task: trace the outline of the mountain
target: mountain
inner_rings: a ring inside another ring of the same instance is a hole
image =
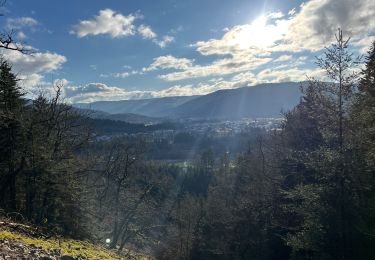
[[[196,98],[198,96],[182,96],[178,97],[170,97],[136,100],[109,101],[99,101],[91,103],[78,103],[73,105],[79,108],[97,110],[105,112],[112,114],[116,114],[129,113],[147,116],[154,117],[164,117],[169,116],[172,110],[181,105],[187,102]]]
[[[253,86],[234,89],[220,90],[206,95],[200,96],[169,97],[139,100],[107,101],[100,101],[87,104],[75,104],[76,107],[84,108],[88,108],[105,112],[111,114],[104,116],[118,120],[126,115],[119,116],[114,114],[135,114],[150,117],[182,118],[203,119],[235,119],[245,117],[259,118],[262,117],[279,117],[282,111],[286,111],[292,109],[299,101],[301,96],[300,87],[302,83],[290,82],[284,83],[270,83]]]
[[[287,82],[289,83],[283,83],[263,84],[251,87],[246,87],[235,89],[217,91],[207,95],[198,97],[181,105],[174,110],[172,116],[178,118],[198,118],[213,119],[211,118],[231,119],[247,117],[257,118],[264,117],[276,117],[280,116],[282,111],[286,111],[292,109],[299,101],[301,96],[300,87],[301,83]]]

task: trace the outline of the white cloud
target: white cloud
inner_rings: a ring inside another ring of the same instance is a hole
[[[131,90],[129,91],[125,89],[113,86],[109,86],[105,84],[101,83],[90,83],[83,86],[65,86],[64,89],[65,98],[69,101],[73,103],[84,102],[84,103],[104,100],[118,100],[139,99],[152,98],[172,96],[177,96],[196,95],[205,94],[221,88],[222,83],[216,83],[212,85],[208,84],[200,84],[196,86],[190,85],[184,85],[186,86],[179,85],[173,86],[162,90],[156,91],[149,90],[143,91],[137,91]]]
[[[81,86],[72,86],[68,85],[64,87],[64,93],[67,100],[74,103],[79,102],[90,102],[102,100],[118,100],[131,99],[148,98],[152,97],[152,91],[128,91],[122,88],[111,86],[101,83],[91,83]]]
[[[0,55],[12,65],[12,71],[16,74],[19,79],[19,83],[24,89],[30,95],[38,93],[43,89],[47,89],[48,84],[44,79],[44,73],[53,72],[59,70],[63,64],[67,61],[66,57],[56,53],[48,52],[41,52],[35,49],[30,46],[24,46],[35,51],[32,55],[28,55],[15,51],[3,49],[0,51]]]
[[[9,61],[13,66],[13,70],[17,73],[21,74],[26,75],[37,73],[49,72],[57,70],[61,68],[62,64],[66,62],[67,60],[65,56],[56,53],[48,52],[36,52],[31,55],[27,55],[16,51],[7,50],[3,50],[2,54],[3,54],[5,59]]]
[[[17,37],[19,40],[23,40],[27,38],[26,34],[24,32],[20,31],[17,33]]]
[[[159,78],[169,81],[175,81],[193,78],[226,75],[255,69],[273,60],[268,56],[272,53],[260,47],[263,46],[271,46],[275,39],[280,39],[285,31],[274,25],[265,29],[260,27],[265,25],[266,17],[262,17],[248,25],[244,25],[236,26],[226,31],[221,39],[211,39],[207,41],[200,41],[193,45],[199,53],[205,56],[212,55],[229,55],[229,57],[217,59],[207,65],[202,65],[188,66],[181,71],[160,75]],[[259,33],[266,33],[270,37],[250,37]],[[282,16],[281,12],[270,15],[274,19]]]
[[[176,34],[184,30],[183,26],[181,25],[177,26],[179,27],[170,30],[169,33],[172,34]]]
[[[319,69],[302,69],[295,67],[293,68],[280,69],[276,69],[268,68],[263,70],[256,75],[256,77],[259,81],[264,82],[295,82],[306,81],[307,79],[312,77],[317,78],[324,78],[325,76],[324,71],[323,71]]]
[[[42,75],[35,73],[31,74],[25,75],[19,75],[19,83],[22,88],[27,92],[29,92],[34,93],[36,89],[41,88],[46,85],[47,85],[47,82],[44,81],[44,77]]]
[[[124,15],[116,12],[110,9],[104,9],[99,12],[99,15],[95,16],[92,20],[86,20],[82,21],[78,24],[73,26],[71,33],[75,34],[79,37],[83,37],[93,35],[107,34],[114,38],[118,38],[136,34],[135,33],[135,25],[133,24],[135,20],[140,18],[139,14],[134,14]]]
[[[130,76],[131,74],[131,73],[124,71],[126,72],[122,72],[116,73],[115,72],[114,77],[119,78],[126,78]]]
[[[152,31],[151,27],[144,25],[140,25],[138,28],[138,33],[145,39],[153,39],[157,37],[157,34],[156,33]]]
[[[368,34],[375,31],[375,1],[371,0],[363,0],[359,1],[347,0],[311,0],[301,5],[298,11],[293,8],[286,17],[281,12],[273,13],[260,17],[249,24],[235,26],[226,30],[222,38],[218,39],[211,39],[207,41],[199,41],[194,45],[202,55],[224,55],[228,54],[232,55],[245,52],[257,52],[261,51],[268,52],[283,51],[298,52],[304,50],[315,51],[320,50],[325,46],[330,44],[334,39],[334,35],[339,27],[343,29],[345,34],[356,39],[362,39],[368,37]]]
[[[233,77],[229,80],[225,80],[222,78],[212,79],[205,82],[200,83],[193,85],[194,84],[182,85],[177,85],[154,93],[154,96],[160,97],[167,96],[182,96],[199,95],[203,95],[211,93],[219,90],[228,89],[233,89],[242,87],[255,85],[262,82],[256,78],[256,76],[250,72],[245,73],[241,73]]]
[[[66,86],[70,83],[67,79],[63,78],[62,79],[58,79],[54,80],[53,85],[54,86],[58,86],[56,85],[62,86]]]
[[[106,78],[110,77],[110,74],[109,74],[102,73],[98,76],[102,78]]]
[[[20,17],[16,18],[8,18],[6,22],[6,27],[9,29],[20,29],[24,27],[34,27],[38,25],[39,24],[38,21],[31,17]]]
[[[211,39],[207,41],[199,41],[193,46],[197,47],[197,51],[204,55],[225,55],[229,54],[234,56],[243,53],[256,53],[267,52],[267,47],[273,46],[276,41],[281,40],[287,31],[288,20],[276,20],[274,24],[267,24],[267,17],[261,17],[249,24],[235,26],[227,30],[221,39]]]
[[[278,19],[284,17],[284,14],[282,12],[278,11],[279,12],[274,12],[267,15],[268,18],[273,19]]]
[[[88,94],[103,93],[110,93],[111,95],[115,95],[121,93],[123,93],[124,90],[120,88],[114,87],[110,87],[105,84],[101,83],[91,83],[86,85],[77,87],[73,86],[66,86],[65,89],[65,95],[68,97],[72,97],[72,96]]]
[[[295,13],[290,19],[287,33],[284,39],[284,43],[279,48],[293,51],[306,50],[310,50],[314,51],[319,50],[330,43],[334,39],[334,35],[339,27],[343,29],[344,33],[348,36],[358,37],[362,38],[367,36],[368,33],[375,30],[375,2],[372,0],[363,0],[359,1],[347,0],[312,0],[301,5],[300,11]]]
[[[289,16],[293,16],[296,12],[296,8],[292,8],[294,9],[289,10],[288,14]]]
[[[147,68],[143,68],[143,71],[150,71],[160,69],[176,69],[181,70],[186,69],[193,66],[193,62],[194,61],[186,58],[177,58],[171,55],[166,55],[168,56],[162,56],[155,58],[154,57],[154,62],[148,67]]]
[[[274,62],[283,62],[292,60],[293,56],[291,55],[283,55],[281,56],[279,56],[276,60],[275,58]]]
[[[231,80],[235,82],[246,82],[250,81],[255,82],[256,80],[256,78],[254,74],[250,72],[244,72],[237,74],[234,76],[233,76]]]
[[[368,37],[356,40],[354,43],[354,46],[358,47],[360,52],[363,54],[367,54],[367,53],[372,45],[373,42],[375,42],[375,36],[370,36]]]
[[[212,80],[194,85],[190,84],[186,85],[177,85],[158,92],[153,96],[163,96],[186,95],[202,95],[214,92],[215,91],[225,89],[233,89],[241,87],[252,86],[263,83],[287,82],[291,81],[298,82],[307,80],[307,77],[324,77],[324,73],[318,69],[310,69],[306,70],[295,67],[293,68],[280,69],[274,70],[270,69],[266,69],[256,74],[249,71],[247,72],[238,73],[228,80],[225,80],[221,78]]]
[[[162,36],[164,37],[160,40],[154,39],[153,42],[159,46],[159,47],[164,48],[175,40],[176,39],[172,36],[166,35],[167,36]]]
[[[80,38],[85,37],[91,35],[109,35],[113,38],[120,38],[128,36],[132,36],[138,34],[144,39],[152,40],[155,44],[162,48],[164,48],[176,39],[172,36],[166,35],[159,39],[157,33],[154,32],[150,26],[142,24],[137,27],[134,22],[144,17],[138,13],[126,15],[116,12],[110,9],[99,10],[99,14],[90,20],[84,20],[79,22],[78,24],[74,25],[70,33],[77,35]]]
[[[249,56],[236,56],[231,58],[221,59],[217,60],[212,63],[208,65],[196,65],[188,68],[182,71],[174,72],[158,76],[158,77],[167,81],[174,81],[202,77],[218,76],[230,74],[245,71],[254,69],[271,61],[271,58],[263,57],[265,58],[248,55]]]
[[[125,71],[113,73],[101,73],[99,76],[99,77],[104,78],[108,78],[112,77],[117,78],[121,78],[123,79],[128,77],[132,75],[142,75],[143,73],[143,71],[133,70],[128,70],[130,71]],[[127,66],[126,66],[123,67],[129,69],[131,68]]]

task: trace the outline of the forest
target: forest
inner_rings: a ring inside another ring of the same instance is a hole
[[[150,149],[163,149],[152,147],[140,137],[115,136],[105,140],[97,140],[95,133],[108,129],[113,132],[145,130],[146,126],[138,125],[133,129],[131,124],[107,120],[94,120],[63,101],[63,84],[55,83],[53,95],[42,93],[33,100],[28,99],[10,62],[2,57],[0,66],[0,214],[14,220],[47,229],[55,235],[93,241],[126,256],[129,249],[156,259],[374,259],[375,255],[375,42],[370,46],[366,56],[357,58],[352,52],[350,40],[339,30],[336,36],[336,42],[326,48],[323,56],[316,58],[316,65],[327,73],[324,80],[312,77],[307,78],[308,84],[301,87],[302,97],[296,108],[284,113],[281,127],[270,131],[252,129],[244,149],[231,154],[217,148],[213,151],[210,143],[198,151],[189,165],[183,166],[166,161],[149,159]],[[16,52],[23,50],[2,35],[0,48],[11,49]]]

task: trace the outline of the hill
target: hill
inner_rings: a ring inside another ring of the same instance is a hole
[[[40,228],[32,227],[34,226],[19,223],[15,223],[7,219],[0,218],[0,259],[63,259],[67,260],[76,259],[125,259],[125,256],[121,256],[117,252],[111,251],[103,245],[91,243],[91,242],[76,240],[68,238],[56,237],[46,233],[42,232]],[[131,255],[135,259],[146,259],[145,257],[134,254]],[[49,230],[43,230],[47,232]],[[2,256],[6,258],[1,258]]]
[[[75,104],[76,107],[83,108],[88,108],[105,112],[112,115],[100,115],[100,118],[112,119],[136,123],[154,122],[160,120],[161,117],[174,118],[215,119],[234,119],[246,117],[258,118],[263,117],[279,117],[282,111],[286,111],[291,109],[298,103],[301,96],[300,87],[301,83],[290,82],[284,83],[269,83],[235,89],[222,90],[201,96],[169,97],[161,98],[138,100],[108,101],[100,101],[87,104]],[[146,117],[157,117],[158,119],[148,118]],[[139,118],[140,114],[146,118]]]
[[[80,103],[74,104],[74,106],[83,109],[88,109],[97,110],[112,114],[118,114],[129,113],[147,116],[152,117],[164,117],[169,115],[172,110],[181,105],[197,97],[198,96],[183,96],[179,97],[169,97],[148,99],[136,100],[109,101],[99,101],[91,103]]]
[[[235,89],[217,91],[213,93],[204,96],[198,97],[177,107],[173,112],[173,117],[185,118],[226,119],[231,119],[247,117],[257,118],[266,117],[279,117],[282,111],[286,111],[291,109],[299,102],[301,95],[299,87],[302,84],[298,83],[289,82],[285,83],[263,84],[251,87],[246,87]]]

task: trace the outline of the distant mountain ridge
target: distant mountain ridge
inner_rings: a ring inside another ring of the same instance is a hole
[[[204,96],[199,97],[183,104],[173,111],[173,117],[192,118],[215,118],[230,119],[248,117],[254,118],[267,117],[280,117],[282,111],[288,111],[297,105],[301,97],[301,93],[300,89],[301,83],[287,82],[289,83],[282,83],[262,84],[251,87],[246,87],[234,89],[220,90]]]
[[[149,117],[170,118],[174,119],[179,118],[208,119],[234,119],[246,117],[258,118],[263,117],[280,117],[282,111],[288,111],[298,104],[301,96],[300,86],[307,83],[285,82],[287,83],[270,83],[253,86],[234,89],[221,90],[202,96],[191,96],[169,97],[139,100],[107,101],[100,101],[87,104],[75,104],[74,106],[87,109],[88,108],[101,111],[111,114],[131,113]]]
[[[101,111],[112,114],[121,114],[126,113],[137,114],[145,116],[154,117],[165,117],[169,115],[170,111],[183,104],[197,97],[198,96],[179,96],[177,97],[168,97],[147,99],[135,100],[108,101],[100,101],[89,103],[78,103],[73,105],[76,107],[86,109],[91,109]]]

